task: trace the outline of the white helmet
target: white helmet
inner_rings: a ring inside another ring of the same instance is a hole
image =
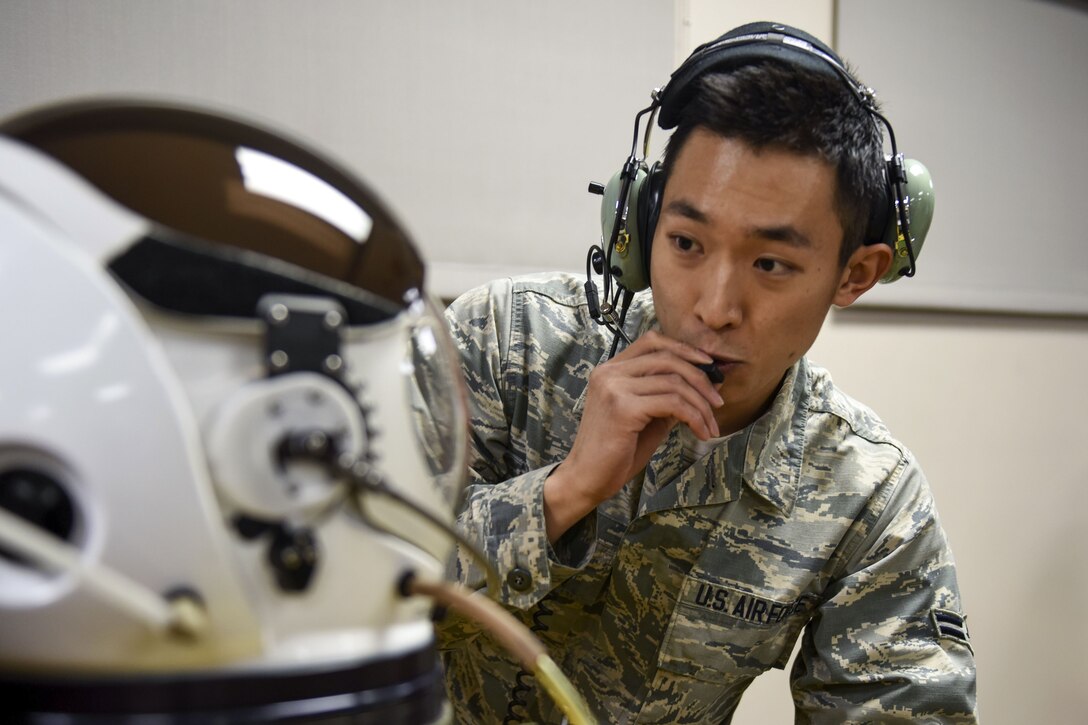
[[[0,123],[0,503],[0,709],[30,722],[176,722],[338,718],[337,722],[430,722],[442,716],[443,688],[427,600],[402,597],[397,584],[408,571],[440,576],[452,545],[445,533],[463,484],[465,418],[460,379],[445,327],[424,294],[422,262],[403,229],[370,190],[342,168],[282,136],[212,112],[121,100],[62,104]]]

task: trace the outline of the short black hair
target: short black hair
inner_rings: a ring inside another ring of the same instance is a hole
[[[854,251],[862,245],[874,214],[883,214],[886,197],[883,173],[883,136],[876,120],[841,79],[772,60],[764,60],[727,72],[710,72],[699,79],[693,95],[680,111],[679,122],[667,144],[663,159],[666,181],[680,151],[694,130],[701,127],[722,137],[741,141],[756,150],[776,149],[819,158],[831,164],[836,173],[835,205],[844,233],[839,262],[844,266]]]

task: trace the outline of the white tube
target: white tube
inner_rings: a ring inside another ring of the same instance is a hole
[[[94,594],[110,605],[156,630],[165,630],[175,626],[175,613],[171,603],[145,586],[113,569],[81,557],[79,549],[33,525],[0,506],[0,543],[35,561],[42,567],[58,571],[77,578]]]

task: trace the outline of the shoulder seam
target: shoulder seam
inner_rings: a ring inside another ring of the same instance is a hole
[[[873,529],[888,510],[889,503],[902,483],[904,473],[909,463],[908,455],[902,451],[895,467],[878,487],[874,495],[870,500],[876,504],[866,507],[863,518],[866,528],[864,533],[855,529],[850,533],[850,540],[846,545],[833,570],[833,580],[838,580],[847,574],[846,569],[858,553],[862,546],[873,533]]]

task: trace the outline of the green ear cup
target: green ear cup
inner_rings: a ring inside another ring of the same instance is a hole
[[[920,255],[923,244],[931,224],[934,208],[934,194],[931,174],[925,165],[914,159],[906,159],[904,165],[907,178],[904,194],[909,210],[909,228],[915,259]],[[908,269],[911,263],[905,240],[901,237],[898,222],[898,209],[894,209],[885,228],[882,241],[892,247],[894,255],[892,265],[881,280],[882,283],[894,282],[902,277],[902,271]]]
[[[623,287],[632,292],[637,292],[646,289],[649,285],[642,257],[642,248],[636,203],[647,178],[647,171],[644,165],[639,165],[625,200],[619,198],[623,184],[622,171],[616,173],[606,185],[601,204],[602,246],[607,247],[618,214],[626,208],[626,221],[621,228],[611,255],[611,264],[614,277]]]

